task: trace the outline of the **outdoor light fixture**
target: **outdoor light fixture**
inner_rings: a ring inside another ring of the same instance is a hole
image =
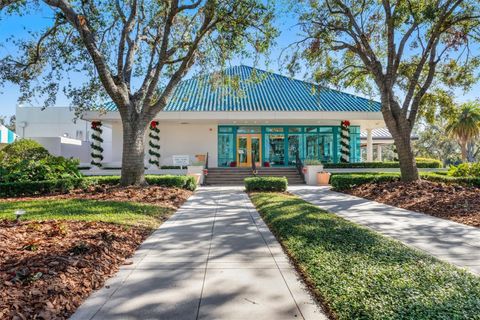
[[[16,210],[14,214],[15,214],[16,218],[17,223],[18,222],[20,217],[25,214],[26,214],[26,211],[24,210],[18,209],[20,210]]]

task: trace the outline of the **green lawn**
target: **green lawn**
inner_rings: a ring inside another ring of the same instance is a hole
[[[74,199],[66,200],[41,200],[10,202],[0,202],[0,219],[15,219],[14,211],[18,209],[24,209],[28,213],[21,217],[22,220],[45,220],[56,219],[86,221],[99,221],[151,228],[157,227],[163,219],[173,212],[173,209],[169,208],[151,205],[129,202],[101,201]]]
[[[449,264],[442,262],[391,239],[340,218],[294,196],[274,193],[251,194],[251,199],[272,231],[282,243],[321,299],[338,319],[471,319],[480,319],[480,278]]]

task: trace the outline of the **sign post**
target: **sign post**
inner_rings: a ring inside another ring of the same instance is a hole
[[[174,155],[172,156],[173,160],[173,165],[176,166],[180,166],[181,169],[183,169],[183,167],[187,167],[189,164],[189,155]]]

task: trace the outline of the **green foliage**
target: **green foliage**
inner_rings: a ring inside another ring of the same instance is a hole
[[[370,183],[387,182],[400,180],[400,173],[353,173],[351,174],[333,174],[330,179],[330,183],[335,190],[340,191],[347,190],[359,185]]]
[[[287,190],[288,182],[287,178],[283,177],[249,177],[244,179],[246,191],[249,192],[261,191],[278,192],[284,192]]]
[[[461,105],[453,117],[450,118],[446,127],[446,131],[449,136],[458,140],[462,150],[462,161],[473,161],[472,157],[468,153],[468,144],[472,142],[476,138],[480,137],[480,102],[468,102]]]
[[[448,174],[449,176],[458,177],[479,177],[480,179],[480,162],[476,162],[478,163],[464,163],[457,166],[451,166],[449,169]]]
[[[360,163],[328,163],[324,164],[324,168],[331,168],[329,169],[338,168],[399,168],[399,162],[362,162]],[[438,160],[434,159],[422,158],[416,158],[417,166],[419,168],[442,168],[443,166],[442,162]]]
[[[194,191],[196,188],[196,182],[194,176],[172,175],[147,175],[146,180],[149,184],[161,186],[166,187],[174,187]],[[120,176],[91,176],[89,177],[85,177],[85,181],[86,180],[95,185],[103,185],[101,184],[110,185],[115,185],[120,183]]]
[[[27,159],[34,161],[40,160],[48,157],[49,153],[41,144],[33,140],[27,139],[20,139],[8,145],[0,151],[0,165],[6,165],[15,164]]]
[[[14,211],[20,209],[26,210],[26,214],[19,219],[24,220],[40,220],[63,220],[86,221],[98,221],[110,223],[116,223],[128,226],[134,226],[150,228],[156,228],[174,211],[173,208],[129,202],[101,201],[78,199],[55,199],[53,200],[38,200],[28,201],[0,202],[0,219],[15,219]]]
[[[436,259],[427,254],[408,247],[399,242],[340,218],[294,196],[284,194],[258,193],[251,195],[251,199],[270,228],[295,263],[300,268],[317,297],[327,305],[336,319],[343,320],[358,319],[479,319],[480,309],[480,278],[454,266]]]
[[[335,190],[340,191],[347,190],[359,185],[370,183],[375,183],[396,181],[400,180],[400,173],[339,173],[331,175],[330,183]],[[422,179],[434,182],[456,184],[460,184],[468,186],[480,187],[480,177],[476,176],[464,177],[456,177],[448,176],[444,173],[428,172],[422,173],[420,175]]]
[[[41,181],[24,181],[0,183],[0,197],[28,196],[37,195],[49,194],[54,193],[65,193],[73,189],[81,187],[85,187],[88,183],[82,178],[68,178],[64,179],[60,179]]]
[[[61,157],[57,157],[50,155],[46,149],[36,142],[32,140],[17,140],[0,151],[0,183],[9,182],[26,182],[65,179],[74,179],[82,177],[78,168],[79,160],[72,159],[68,159]]]
[[[314,159],[307,159],[304,161],[304,165],[322,165],[322,162],[320,160]]]

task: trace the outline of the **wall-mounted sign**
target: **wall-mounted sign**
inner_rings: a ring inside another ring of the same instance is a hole
[[[173,165],[175,166],[179,166],[183,167],[184,166],[188,166],[189,164],[189,155],[174,155],[172,156],[173,160]]]

